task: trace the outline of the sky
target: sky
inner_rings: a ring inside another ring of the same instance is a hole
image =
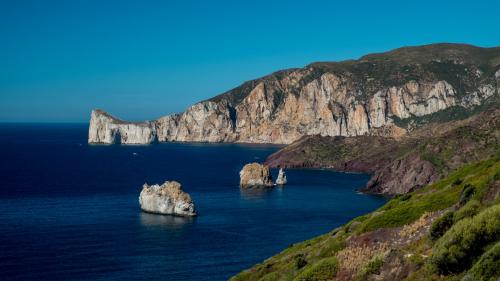
[[[183,111],[192,104],[229,90],[248,80],[257,78],[281,69],[304,66],[315,61],[334,61],[357,58],[368,53],[380,52],[404,46],[444,42],[467,43],[484,47],[500,46],[500,1],[425,1],[272,1],[167,0],[163,1],[49,0],[0,0],[0,122],[88,122],[92,108],[100,108],[126,120],[151,120],[167,114]]]

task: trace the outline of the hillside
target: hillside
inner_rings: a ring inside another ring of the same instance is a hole
[[[267,158],[266,163],[273,167],[296,167],[331,168],[337,171],[371,173],[372,177],[364,189],[365,192],[378,193],[392,195],[406,193],[424,186],[441,178],[465,164],[479,161],[494,155],[500,155],[500,110],[496,109],[483,112],[463,120],[440,123],[433,123],[411,132],[408,136],[398,139],[377,136],[335,137],[307,136],[296,142],[285,147]]]
[[[465,165],[445,178],[425,187],[401,196],[396,196],[381,208],[373,212],[354,219],[350,222],[323,235],[291,246],[275,256],[233,277],[231,281],[256,280],[495,280],[500,276],[500,160],[498,156],[473,164]]]
[[[460,44],[434,44],[414,47],[405,47],[384,53],[367,55],[359,59],[339,62],[316,62],[305,67],[279,71],[258,79],[246,82],[234,89],[210,99],[195,104],[182,113],[165,116],[151,122],[133,123],[111,118],[102,111],[94,111],[91,118],[88,143],[112,143],[119,142],[123,144],[148,143],[158,141],[272,143],[289,144],[307,135],[336,136],[358,136],[373,135],[398,138],[426,124],[462,119],[482,111],[497,107],[500,94],[500,47],[484,48]]]

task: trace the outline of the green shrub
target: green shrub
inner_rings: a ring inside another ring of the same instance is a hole
[[[463,205],[468,202],[470,198],[474,195],[476,188],[472,185],[469,184],[465,185],[462,191],[460,196],[459,203],[461,205]]]
[[[475,263],[468,273],[468,279],[479,281],[497,280],[496,278],[500,277],[500,242],[497,242],[494,246],[481,256],[479,260]]]
[[[400,201],[406,201],[412,197],[412,195],[410,194],[406,194],[400,197]]]
[[[461,208],[457,211],[455,213],[454,217],[455,221],[458,221],[468,217],[472,217],[477,214],[479,213],[481,206],[480,202],[476,200],[471,200]]]
[[[366,280],[368,276],[373,275],[371,274],[376,274],[380,273],[380,268],[381,268],[383,264],[383,260],[379,257],[375,257],[370,261],[363,267],[358,275],[357,280],[362,281]]]
[[[454,224],[434,245],[433,254],[430,259],[430,265],[435,271],[441,274],[446,274],[460,272],[469,268],[471,264],[476,258],[482,254],[484,246],[500,238],[500,205],[496,205],[486,209],[472,218],[466,218]]]
[[[296,269],[300,269],[307,265],[307,262],[303,255],[304,254],[301,254],[294,257],[295,261],[295,267]]]
[[[438,239],[453,225],[454,221],[454,216],[452,212],[446,212],[446,213],[434,221],[430,228],[429,233],[429,235],[430,239],[434,241]]]
[[[294,280],[297,281],[324,281],[333,279],[338,271],[339,267],[338,263],[335,257],[329,257],[331,258],[326,258],[319,261],[313,265],[305,268]]]
[[[462,184],[463,181],[461,180],[463,179],[457,178],[453,183],[454,186],[458,186],[458,185]]]

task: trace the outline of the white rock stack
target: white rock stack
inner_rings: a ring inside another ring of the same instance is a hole
[[[101,110],[97,109],[92,111],[89,128],[88,143],[97,144],[112,144],[116,143],[127,144],[149,144],[153,142],[157,139],[156,128],[155,123],[150,121],[140,122],[125,122]]]
[[[181,184],[175,181],[167,181],[161,185],[152,185],[144,184],[139,197],[139,202],[142,210],[146,212],[169,215],[190,216],[196,216],[195,206],[189,194],[185,193],[181,188]]]
[[[280,168],[278,176],[276,180],[276,184],[279,185],[285,185],[287,182],[286,174],[285,173],[283,169],[284,168]]]
[[[268,166],[257,163],[251,163],[244,166],[240,173],[240,187],[244,188],[259,187],[273,187],[272,177]]]

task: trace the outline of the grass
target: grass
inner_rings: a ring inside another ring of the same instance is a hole
[[[373,274],[378,274],[380,269],[384,263],[382,258],[378,257],[376,257],[371,260],[361,269],[360,273],[357,278],[358,281],[363,281],[367,279],[367,277]]]

